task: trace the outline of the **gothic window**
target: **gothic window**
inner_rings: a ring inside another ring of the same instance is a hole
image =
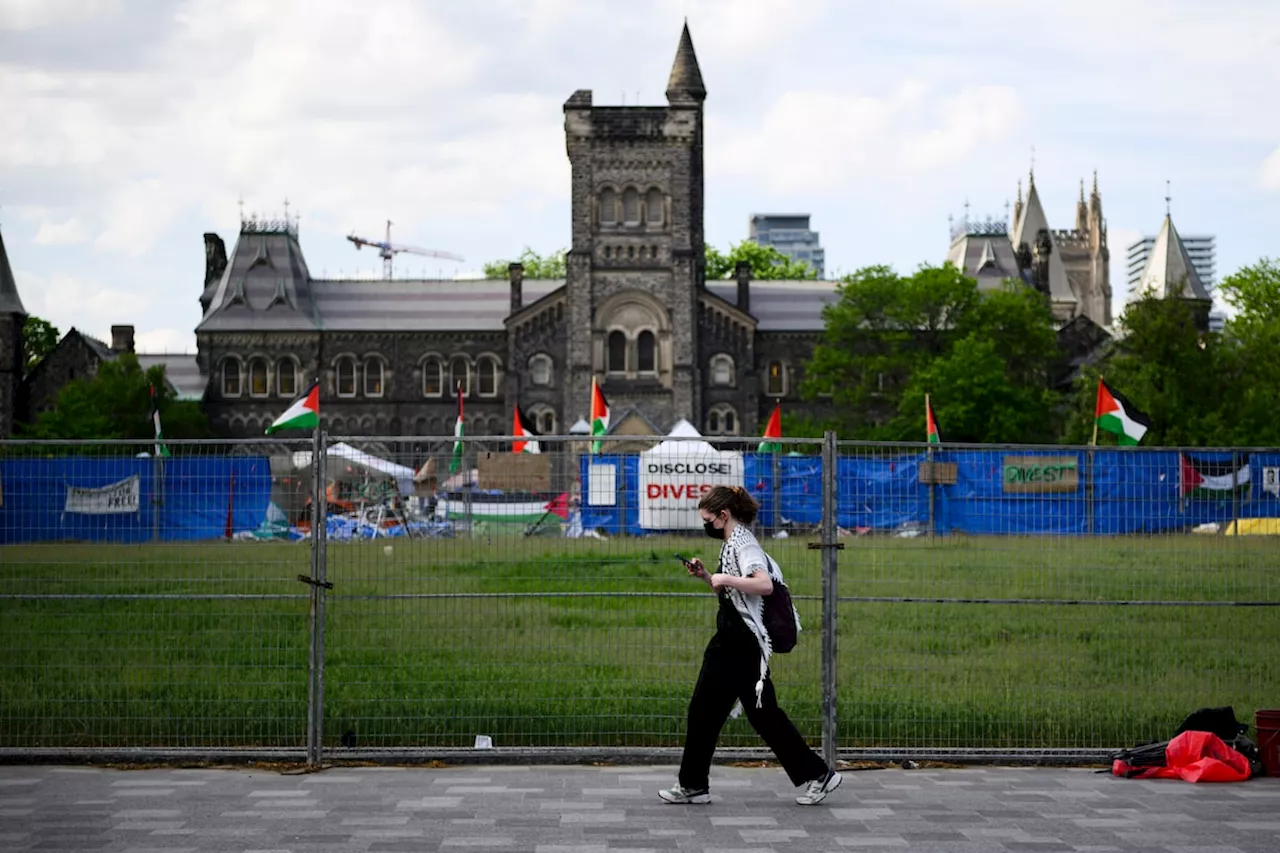
[[[607,371],[611,373],[626,373],[626,358],[627,342],[625,334],[619,330],[614,330],[609,333],[607,341]]]
[[[551,385],[553,376],[553,360],[548,354],[540,353],[533,356],[529,362],[530,377],[532,384],[542,386]]]
[[[443,395],[444,375],[443,365],[439,357],[429,356],[423,361],[422,370],[423,395],[427,397],[439,397]]]
[[[370,397],[382,397],[384,390],[384,365],[381,359],[375,356],[367,359],[364,365],[364,395]]]
[[[451,362],[450,369],[450,389],[456,395],[460,388],[460,395],[464,397],[469,395],[470,389],[470,373],[468,360],[463,356],[455,356]]]
[[[656,373],[656,340],[653,332],[646,330],[639,333],[637,340],[637,373]]]
[[[730,355],[722,353],[711,357],[711,381],[713,385],[722,386],[732,386],[734,382],[734,362]]]
[[[279,396],[291,398],[297,395],[297,376],[298,370],[296,362],[292,358],[286,357],[280,360],[277,365],[277,392]]]
[[[353,397],[356,393],[356,366],[355,359],[350,356],[344,356],[337,360],[336,369],[336,375],[337,393],[339,397]]]
[[[633,187],[629,187],[624,190],[622,197],[622,205],[623,223],[627,225],[636,225],[640,224],[640,196],[638,191]]]
[[[707,417],[707,435],[738,435],[739,425],[736,410],[731,406],[722,404],[712,408]]]
[[[251,396],[257,397],[266,396],[269,392],[269,368],[265,358],[258,357],[252,359],[249,364],[249,392]]]
[[[651,188],[646,195],[646,220],[649,225],[662,225],[664,218],[664,200],[662,192],[655,188]]]
[[[238,359],[231,357],[226,357],[222,363],[222,393],[224,397],[238,397],[241,393],[241,365]]]
[[[492,397],[498,394],[498,369],[496,360],[490,356],[484,356],[477,362],[477,390],[479,395],[483,397]]]
[[[773,396],[783,396],[786,392],[785,374],[784,365],[779,361],[773,361],[768,364],[766,375],[766,394]]]
[[[610,225],[616,224],[618,215],[618,200],[616,191],[611,188],[606,188],[601,191],[599,199],[600,223]]]
[[[535,406],[528,413],[533,428],[542,436],[555,435],[557,431],[556,415],[554,411],[543,406]]]

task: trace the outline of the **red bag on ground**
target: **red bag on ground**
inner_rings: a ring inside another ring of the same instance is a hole
[[[1132,778],[1179,778],[1189,782],[1232,782],[1245,781],[1250,778],[1250,766],[1247,757],[1224,743],[1218,736],[1208,732],[1186,731],[1172,739],[1166,747],[1166,766],[1134,768],[1119,759],[1114,762],[1112,770],[1114,775]]]

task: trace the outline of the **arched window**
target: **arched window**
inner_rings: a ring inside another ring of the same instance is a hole
[[[341,397],[353,397],[356,393],[356,369],[355,358],[348,356],[343,356],[336,362],[336,374],[337,394]]]
[[[365,397],[383,397],[383,361],[377,355],[365,360]]]
[[[222,394],[226,397],[238,397],[241,393],[241,365],[239,360],[233,357],[226,357],[222,363]]]
[[[711,409],[707,417],[707,435],[738,435],[739,422],[736,411],[732,406],[725,404],[720,404]]]
[[[664,198],[662,192],[656,188],[652,188],[647,192],[645,205],[646,209],[646,222],[650,225],[662,225],[664,218]]]
[[[290,398],[297,396],[297,366],[293,358],[285,357],[280,360],[277,365],[277,395]]]
[[[424,360],[422,368],[423,395],[427,397],[439,397],[443,395],[444,375],[443,365],[440,359],[434,356],[430,356]]]
[[[626,373],[626,358],[627,342],[625,334],[619,330],[614,330],[609,333],[607,341],[607,371],[611,373]]]
[[[707,432],[712,435],[719,434],[720,428],[720,416],[718,411],[711,411],[708,416],[707,425]]]
[[[782,396],[786,393],[785,372],[782,362],[778,361],[773,361],[768,364],[766,375],[766,394],[773,396]]]
[[[600,215],[600,223],[611,225],[616,224],[618,215],[618,199],[616,191],[611,188],[606,188],[601,191],[599,199]]]
[[[629,187],[624,190],[622,197],[622,205],[623,223],[627,225],[636,225],[640,224],[640,196],[638,191],[633,187]]]
[[[734,382],[734,363],[732,357],[727,354],[722,353],[711,357],[711,384],[719,386],[732,386]]]
[[[554,410],[539,407],[530,412],[530,417],[533,422],[533,428],[542,436],[555,435],[557,431],[556,416]]]
[[[477,364],[477,390],[479,395],[483,397],[492,397],[497,395],[498,389],[498,370],[496,360],[491,357],[482,357]]]
[[[646,330],[639,333],[637,340],[637,373],[656,373],[656,340],[653,332]]]
[[[553,376],[553,362],[552,357],[544,353],[540,353],[533,356],[529,362],[529,367],[531,382],[536,385],[544,386],[552,384]]]
[[[468,396],[470,392],[470,373],[468,360],[462,356],[456,356],[451,360],[450,371],[450,389],[452,393],[457,394],[457,389],[461,388],[461,396]]]
[[[269,392],[269,369],[266,359],[258,357],[252,359],[249,363],[249,391],[251,396],[258,397],[266,396]]]

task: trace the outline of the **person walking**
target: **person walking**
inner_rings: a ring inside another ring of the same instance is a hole
[[[842,776],[811,749],[778,703],[767,667],[772,648],[763,620],[763,598],[774,591],[767,555],[748,527],[757,515],[758,504],[743,487],[715,486],[705,494],[697,506],[707,535],[722,542],[717,573],[709,573],[697,558],[685,562],[689,574],[707,583],[719,595],[716,630],[708,645],[688,709],[686,737],[676,786],[658,792],[661,799],[672,804],[701,804],[710,802],[709,771],[718,735],[739,701],[750,723],[779,760],[794,786],[806,786],[795,802],[802,805],[817,805],[839,786]]]

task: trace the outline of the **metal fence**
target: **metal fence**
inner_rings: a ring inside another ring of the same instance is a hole
[[[1115,748],[1170,736],[1181,718],[1198,707],[1232,705],[1241,719],[1280,705],[1279,451],[1268,449],[1197,450],[895,445],[792,439],[765,453],[754,439],[609,437],[596,451],[580,437],[539,438],[538,453],[511,453],[511,438],[339,438],[319,434],[303,441],[171,442],[164,457],[151,444],[0,441],[0,758],[12,760],[229,758],[303,760],[671,760],[679,753],[687,701],[715,618],[715,599],[683,570],[676,553],[715,561],[717,546],[702,534],[695,503],[712,483],[742,483],[761,504],[754,530],[783,569],[804,627],[797,649],[772,663],[780,701],[804,734],[831,758],[1093,761]],[[766,755],[744,717],[725,725],[722,756]]]

